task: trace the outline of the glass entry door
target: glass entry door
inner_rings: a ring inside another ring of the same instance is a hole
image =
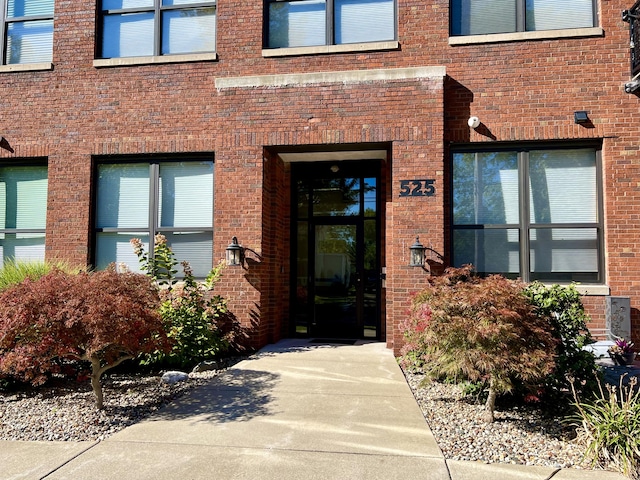
[[[380,275],[378,193],[377,171],[367,173],[367,168],[343,165],[337,170],[329,164],[305,164],[294,170],[294,189],[293,234],[295,238],[293,259],[294,285],[292,303],[296,335],[335,338],[378,338],[380,318]]]

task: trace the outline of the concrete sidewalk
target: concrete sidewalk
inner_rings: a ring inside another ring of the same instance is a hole
[[[606,472],[445,461],[392,354],[383,343],[358,342],[354,345],[318,344],[303,340],[286,340],[262,350],[166,408],[150,419],[127,428],[102,442],[0,442],[0,479],[67,479],[71,480],[144,479],[248,479],[254,480],[287,479],[402,479],[475,480],[492,479],[616,480],[624,477]]]

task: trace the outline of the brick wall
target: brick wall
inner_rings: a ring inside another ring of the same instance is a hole
[[[631,296],[634,340],[640,343],[638,225],[640,199],[638,129],[638,97],[624,93],[623,85],[628,79],[628,27],[619,14],[630,2],[619,0],[598,2],[603,36],[452,46],[448,44],[448,1],[398,0],[398,50],[268,58],[262,58],[262,6],[260,2],[219,1],[218,9],[218,61],[93,68],[96,17],[94,0],[55,1],[55,45],[52,71],[0,72],[3,111],[0,129],[16,152],[0,151],[0,160],[47,157],[49,164],[49,194],[46,255],[85,263],[91,257],[91,162],[96,155],[214,152],[216,162],[214,259],[222,258],[233,234],[251,251],[244,268],[226,269],[221,289],[231,297],[234,314],[246,326],[254,329],[254,346],[278,339],[288,331],[289,227],[288,167],[270,153],[288,145],[333,145],[382,142],[390,147],[385,194],[385,242],[387,343],[397,349],[402,339],[396,327],[408,306],[410,293],[418,289],[426,273],[408,266],[408,247],[416,237],[448,258],[448,143],[603,138],[603,186],[605,202],[606,281],[615,296]],[[401,68],[445,65],[447,72],[445,82],[421,79],[385,82],[337,83],[297,86],[216,89],[215,79],[241,76]],[[435,178],[437,194],[421,203],[398,197],[399,179]],[[602,297],[584,299],[597,325],[601,320]],[[573,111],[588,110],[593,129],[573,124]],[[468,116],[477,115],[485,126],[481,134],[466,127]]]

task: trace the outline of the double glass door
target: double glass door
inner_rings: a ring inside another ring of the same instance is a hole
[[[327,165],[314,166],[306,165],[303,171],[294,172],[295,202],[293,215],[295,243],[293,272],[295,272],[293,305],[296,333],[300,335],[333,338],[378,338],[380,310],[380,269],[379,250],[378,177],[371,172],[343,165],[335,172]]]

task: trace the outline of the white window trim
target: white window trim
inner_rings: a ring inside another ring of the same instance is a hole
[[[40,71],[53,70],[53,63],[49,62],[43,62],[41,63],[32,63],[16,64],[0,65],[0,73],[13,72],[36,71]]]
[[[116,67],[123,66],[156,64],[179,63],[213,61],[219,60],[216,52],[212,53],[177,54],[173,55],[153,56],[127,57],[117,57],[106,59],[93,59],[93,66],[97,68],[108,67]]]
[[[395,50],[399,48],[399,41],[385,41],[383,42],[374,42],[347,44],[314,46],[304,47],[292,47],[265,49],[262,50],[262,57],[275,57],[294,56],[309,55],[342,53],[387,50]]]
[[[476,44],[537,40],[546,39],[575,38],[594,36],[604,36],[604,29],[600,27],[590,27],[586,28],[547,30],[492,34],[457,36],[449,36],[449,46]]]

